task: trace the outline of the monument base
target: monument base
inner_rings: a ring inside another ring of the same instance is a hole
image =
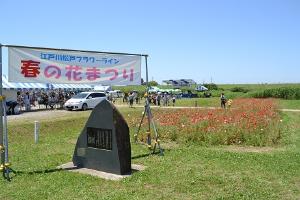
[[[69,162],[67,163],[57,167],[59,169],[68,170],[66,171],[76,172],[84,174],[86,174],[109,180],[113,180],[117,181],[127,177],[130,177],[132,174],[121,175],[109,173],[92,169],[84,168],[79,168],[72,163],[74,162]],[[131,165],[132,173],[134,173],[138,171],[143,171],[146,167],[141,165],[133,164]]]

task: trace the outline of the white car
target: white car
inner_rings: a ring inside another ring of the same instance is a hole
[[[114,91],[110,91],[109,90],[108,95],[113,97],[114,98],[119,98],[123,97],[124,94],[122,94],[124,93],[119,90],[112,90]]]
[[[99,102],[105,99],[107,99],[106,94],[102,92],[81,92],[65,102],[64,107],[65,109],[70,110],[86,110],[90,108],[94,108]]]

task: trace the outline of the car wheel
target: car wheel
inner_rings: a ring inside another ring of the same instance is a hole
[[[82,110],[84,111],[88,109],[88,107],[86,103],[85,102],[82,106]]]

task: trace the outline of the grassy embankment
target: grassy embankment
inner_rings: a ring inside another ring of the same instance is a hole
[[[10,154],[13,169],[17,171],[11,182],[0,180],[0,199],[7,199],[134,199],[261,199],[300,199],[300,193],[300,113],[285,112],[280,114],[284,127],[280,143],[265,147],[257,147],[233,145],[201,145],[191,142],[187,143],[179,141],[173,142],[165,140],[161,142],[165,149],[165,156],[161,157],[156,155],[150,156],[138,157],[148,153],[147,147],[132,144],[132,162],[147,166],[145,171],[134,173],[132,177],[117,182],[100,179],[85,175],[63,171],[57,171],[56,167],[71,160],[76,140],[78,135],[85,123],[90,112],[77,112],[71,117],[56,119],[49,121],[41,121],[41,132],[39,144],[34,144],[33,135],[33,125],[25,121],[21,121],[9,124]],[[130,109],[126,108],[120,108],[121,112],[129,122],[133,118],[140,118],[143,108]],[[133,124],[131,129],[131,137],[136,130]],[[154,115],[157,109],[153,109]],[[164,134],[162,129],[160,134]]]

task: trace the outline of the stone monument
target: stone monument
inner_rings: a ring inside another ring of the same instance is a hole
[[[97,170],[115,174],[123,175],[131,173],[131,151],[129,131],[127,123],[117,109],[110,103],[106,100],[102,100],[93,110],[88,120],[77,141],[73,157],[73,164],[79,168],[85,168]]]

